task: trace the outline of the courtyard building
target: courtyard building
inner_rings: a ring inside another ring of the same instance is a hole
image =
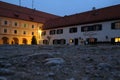
[[[75,45],[92,44],[111,44],[119,44],[120,42],[120,4],[112,6],[111,6],[99,9],[92,9],[92,10],[80,13],[62,17],[48,21],[43,26],[43,30],[42,34],[43,44],[57,45],[61,44],[68,45]]]
[[[67,15],[62,17],[60,16],[55,15],[36,10],[37,9],[31,9],[24,7],[19,6],[7,3],[0,1],[0,44],[31,44],[31,40],[33,36],[35,36],[37,40],[37,43],[41,45],[76,45],[95,44],[107,43],[114,44],[119,44],[120,42],[120,4],[103,8],[99,9],[95,9],[95,8],[89,11],[84,12],[71,15]]]
[[[35,36],[37,40],[38,45],[40,42],[40,37],[41,29],[45,22],[50,19],[56,18],[60,17],[52,14],[49,14],[44,12],[38,11],[34,9],[30,9],[25,7],[18,6],[11,4],[10,4],[3,2],[0,1],[0,44],[31,44],[32,35],[33,36]]]

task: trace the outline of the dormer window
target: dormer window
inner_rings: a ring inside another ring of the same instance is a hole
[[[20,16],[18,14],[14,14],[14,16],[18,18]]]
[[[35,19],[33,17],[29,17],[29,18],[31,21]]]

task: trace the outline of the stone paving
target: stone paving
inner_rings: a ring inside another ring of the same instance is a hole
[[[33,45],[0,45],[0,80],[120,80],[120,46],[118,45],[93,45],[73,46],[67,45],[61,46],[59,45],[55,46],[51,46]]]

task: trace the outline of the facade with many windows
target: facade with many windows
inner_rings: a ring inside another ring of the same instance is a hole
[[[47,38],[49,35],[50,39],[49,41],[51,42],[48,44],[62,44],[77,45],[81,45],[85,43],[85,40],[88,44],[105,43],[111,43],[120,42],[120,30],[119,28],[118,30],[118,25],[115,26],[114,24],[114,27],[116,27],[117,26],[117,28],[114,28],[113,28],[113,23],[120,23],[120,20],[116,20],[112,21],[102,22],[89,24],[79,25],[71,26],[62,28],[58,28],[47,30],[42,31],[47,33],[45,34],[47,35],[42,35],[42,39],[45,39],[47,43],[48,38]],[[62,30],[62,33],[61,34],[57,34],[58,29],[59,30]],[[48,32],[52,32],[50,31],[54,31],[54,34],[52,35]]]
[[[37,40],[37,43],[43,45],[76,45],[91,44],[95,44],[108,43],[113,44],[120,43],[120,4],[104,8],[91,10],[86,12],[76,14],[62,17],[35,10],[36,9],[31,9],[14,5],[6,3],[0,1],[0,44],[31,44],[31,40],[33,36],[35,36]]]
[[[10,4],[0,1],[0,44],[31,44],[32,37],[35,36],[38,44],[40,43],[40,39],[41,39],[40,35],[42,26],[45,22],[46,21],[49,19],[58,18],[59,16],[54,15],[39,11],[32,9],[27,8]]]
[[[31,44],[31,37],[35,35],[38,40],[39,40],[39,34],[38,30],[40,29],[37,29],[43,25],[40,23],[33,22],[27,21],[16,19],[8,18],[4,17],[0,17],[0,44]]]
[[[68,16],[64,16],[64,17],[52,20],[45,24],[43,28],[43,32],[46,32],[46,34],[41,36],[44,42],[44,39],[47,43],[47,44],[54,45],[64,44],[65,45],[75,45],[92,44],[97,44],[106,43],[115,44],[120,43],[120,11],[120,5],[114,5],[116,6],[112,6],[100,9],[93,10],[81,13]],[[60,31],[61,34],[58,34],[58,31]],[[43,42],[43,44],[46,44],[46,43]]]

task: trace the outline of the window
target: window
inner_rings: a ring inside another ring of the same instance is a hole
[[[7,29],[4,29],[4,33],[7,33]]]
[[[115,38],[115,42],[120,42],[120,38]]]
[[[63,33],[63,29],[58,29],[57,32],[57,34],[62,34]]]
[[[54,39],[53,42],[53,44],[66,44],[66,40],[64,39]]]
[[[24,24],[24,28],[25,27],[28,25]]]
[[[4,21],[4,25],[7,25],[8,23],[8,21]]]
[[[14,34],[17,34],[17,30],[14,30]]]
[[[82,26],[81,28],[81,32],[93,31],[97,31],[102,30],[102,25],[100,24],[95,24],[97,25],[86,26]]]
[[[14,26],[18,26],[18,23],[16,22],[15,21]]]
[[[50,35],[54,35],[56,32],[56,30],[50,30]]]
[[[34,35],[34,32],[32,32],[32,35]]]
[[[40,34],[43,36],[47,35],[46,34],[46,31],[44,31]]]
[[[94,29],[92,30],[97,31],[102,30],[102,25],[100,24],[96,25],[94,25]]]
[[[34,25],[32,25],[32,28],[34,28]]]
[[[18,14],[14,14],[14,15],[17,19],[19,16]]]
[[[33,17],[29,17],[29,18],[31,21],[35,19]]]
[[[120,29],[120,22],[116,22],[114,23],[111,24],[111,29]]]
[[[116,38],[111,38],[111,43],[114,43],[112,44],[116,43],[120,43],[120,37],[114,37]]]
[[[76,33],[77,32],[77,28],[76,27],[74,28],[70,28],[69,31],[71,33]]]
[[[85,44],[96,44],[97,42],[97,38],[87,38],[86,41],[87,43]]]
[[[24,36],[26,33],[26,31],[23,31]]]
[[[43,40],[43,44],[48,44],[48,40]]]

